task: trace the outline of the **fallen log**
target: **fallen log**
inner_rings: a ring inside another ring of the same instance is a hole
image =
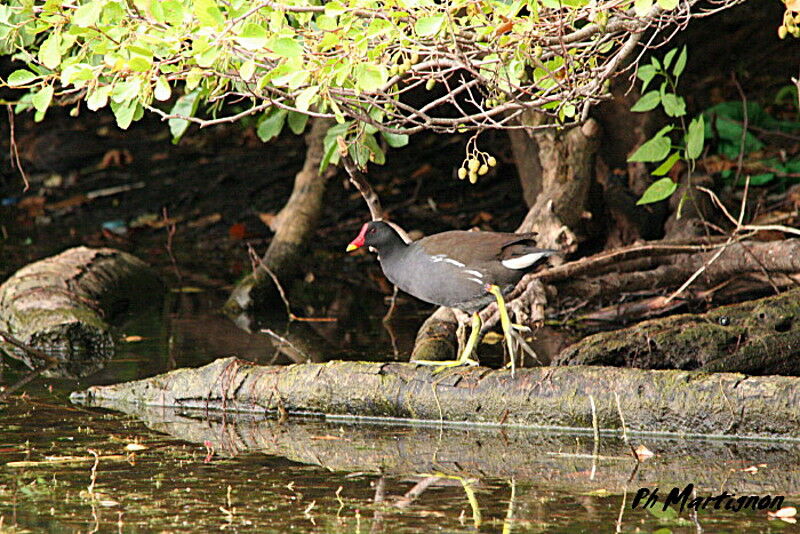
[[[647,371],[635,369],[594,367],[549,367],[518,369],[514,380],[508,371],[474,367],[437,374],[429,368],[400,363],[336,362],[282,366],[259,366],[234,358],[224,358],[198,369],[182,369],[143,380],[108,386],[96,386],[72,395],[73,401],[111,400],[150,405],[261,413],[273,411],[330,414],[520,426],[591,428],[594,419],[602,429],[622,429],[624,420],[627,431],[754,437],[800,438],[800,379],[791,377],[752,377],[729,373],[710,374],[682,371]]]
[[[642,444],[656,457],[638,464],[628,445],[621,438],[602,435],[596,449],[592,434],[569,432],[532,432],[527,429],[505,429],[453,426],[443,432],[439,425],[396,425],[354,424],[352,420],[333,418],[329,421],[299,417],[280,422],[258,416],[145,406],[97,399],[90,405],[125,412],[141,420],[151,429],[183,441],[206,446],[222,457],[255,452],[283,457],[295,462],[319,466],[332,472],[362,472],[399,477],[427,473],[469,478],[505,478],[584,493],[593,489],[620,492],[646,486],[683,487],[690,481],[699,488],[735,488],[736,493],[765,493],[779,489],[781,494],[800,493],[800,451],[794,441],[690,440],[647,436],[634,438],[633,445]],[[759,470],[743,469],[758,464],[770,466]],[[731,469],[732,457],[742,469]],[[630,481],[632,472],[636,472],[636,482]]]
[[[778,295],[716,308],[704,314],[685,314],[642,322],[632,327],[588,336],[563,350],[553,362],[554,365],[602,365],[639,367],[653,369],[673,368],[690,370],[738,372],[752,374],[800,375],[800,360],[797,356],[800,345],[800,289],[794,289]]]
[[[19,341],[15,346],[0,337],[0,349],[33,368],[42,363],[36,359],[33,351],[26,351],[19,348],[20,343],[54,357],[57,362],[46,374],[70,377],[81,377],[95,371],[113,355],[114,343],[109,323],[122,314],[134,309],[147,307],[159,299],[163,291],[163,286],[157,275],[147,264],[130,254],[109,248],[95,249],[76,247],[23,267],[0,286],[0,329]]]

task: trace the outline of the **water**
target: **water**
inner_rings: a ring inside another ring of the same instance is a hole
[[[596,444],[591,434],[423,425],[397,425],[291,417],[286,420],[180,410],[82,407],[68,403],[68,392],[93,384],[135,379],[178,367],[200,365],[229,354],[262,361],[291,362],[290,353],[277,352],[267,336],[246,335],[213,311],[219,303],[204,294],[168,301],[166,318],[150,313],[123,327],[126,334],[141,336],[143,340],[124,344],[105,370],[79,381],[39,377],[0,409],[0,532],[294,532],[335,533],[410,532],[796,532],[796,525],[768,518],[765,510],[715,510],[713,504],[696,512],[674,506],[663,511],[663,500],[674,486],[682,490],[691,483],[699,497],[717,496],[723,491],[740,495],[784,495],[786,506],[800,503],[800,443],[697,440],[632,436],[630,445],[617,436],[603,434]],[[638,490],[659,488],[660,501],[651,509],[631,508]],[[375,330],[371,355],[391,353],[391,339]],[[655,455],[637,464],[630,446],[644,446]],[[14,366],[5,370],[2,383],[11,384],[25,373]],[[342,335],[336,332],[311,327],[323,340]],[[355,344],[338,354],[356,358]]]

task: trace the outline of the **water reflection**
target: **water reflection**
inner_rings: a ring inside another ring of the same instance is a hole
[[[690,482],[706,494],[725,490],[742,494],[786,494],[788,503],[798,503],[791,496],[800,495],[800,447],[796,442],[707,441],[632,435],[632,446],[645,445],[655,456],[639,464],[623,439],[602,433],[598,442],[590,433],[559,433],[534,430],[378,423],[343,419],[275,418],[200,410],[183,410],[125,405],[68,406],[66,393],[94,384],[136,379],[180,367],[194,367],[230,353],[261,363],[297,361],[298,356],[269,336],[244,333],[202,300],[206,295],[181,295],[166,306],[167,318],[146,316],[124,326],[124,334],[141,336],[141,341],[125,344],[107,367],[84,382],[37,378],[0,409],[0,532],[10,524],[36,532],[203,532],[223,530],[246,532],[484,532],[578,532],[591,531],[648,532],[666,528],[673,532],[768,531],[780,528],[762,512],[712,512],[661,514],[631,507],[632,496],[641,487],[683,487]],[[391,340],[380,325],[370,324],[352,340],[344,340],[338,325],[282,323],[250,325],[254,333],[265,326],[309,355],[316,343],[324,347],[319,352],[363,358],[350,350],[373,335],[372,357],[391,353]]]

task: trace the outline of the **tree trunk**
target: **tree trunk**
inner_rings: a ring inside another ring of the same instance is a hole
[[[311,128],[306,137],[307,148],[306,157],[302,170],[296,174],[293,190],[290,197],[271,225],[275,234],[261,262],[252,273],[239,282],[234,289],[225,306],[226,311],[234,315],[243,312],[258,310],[266,307],[274,293],[273,279],[268,275],[267,268],[280,280],[285,280],[297,274],[299,266],[309,240],[315,230],[320,215],[327,181],[333,171],[319,173],[320,164],[324,155],[323,139],[332,122],[325,119],[313,119]]]
[[[646,371],[635,369],[592,367],[549,367],[518,369],[514,380],[507,370],[494,371],[477,367],[440,374],[429,368],[399,363],[337,362],[292,365],[287,367],[259,366],[233,358],[223,358],[199,369],[182,369],[147,379],[109,386],[96,386],[72,395],[74,401],[98,399],[139,404],[261,413],[277,411],[492,424],[497,425],[525,425],[591,428],[594,418],[602,429],[621,429],[621,413],[628,430],[720,435],[800,437],[800,379],[792,377],[751,377],[730,373],[706,374],[683,371]]]
[[[542,167],[539,157],[539,147],[534,134],[522,129],[510,129],[508,134],[523,194],[523,198],[528,208],[533,206],[537,197],[542,190]],[[531,111],[526,111],[522,114],[528,122],[536,121],[537,115]]]
[[[164,287],[153,270],[139,259],[127,253],[108,248],[98,249],[76,247],[24,267],[11,276],[0,288],[0,328],[22,343],[52,356],[60,363],[47,373],[57,376],[74,377],[85,376],[97,370],[114,354],[114,342],[108,321],[132,309],[144,309],[160,299]],[[31,359],[31,354],[3,341],[0,335],[0,348],[33,368],[42,363]]]

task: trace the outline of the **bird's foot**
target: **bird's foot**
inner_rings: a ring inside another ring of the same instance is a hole
[[[430,366],[439,367],[433,372],[436,373],[442,372],[445,370],[451,368],[463,366],[476,366],[480,364],[477,361],[470,358],[464,358],[457,360],[411,360],[410,363],[423,366]]]

